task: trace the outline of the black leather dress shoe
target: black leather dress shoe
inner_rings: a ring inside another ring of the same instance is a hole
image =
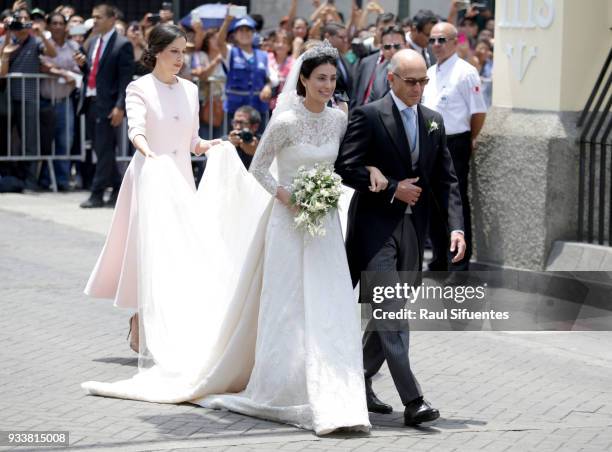
[[[369,393],[371,394],[366,394],[367,406],[369,412],[384,414],[389,414],[393,412],[392,406],[385,403],[378,399],[374,393]]]
[[[105,205],[103,200],[99,198],[91,198],[90,196],[90,198],[80,204],[81,209],[82,208],[101,208]]]
[[[383,414],[389,414],[393,412],[392,406],[385,403],[378,399],[372,389],[371,384],[371,380],[366,379],[366,398],[368,411],[371,412]]]
[[[404,425],[409,426],[413,426],[425,422],[433,421],[439,418],[440,414],[438,410],[434,408],[426,401],[421,398],[419,398],[406,405],[404,413]]]

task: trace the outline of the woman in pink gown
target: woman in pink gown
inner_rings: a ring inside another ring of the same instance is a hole
[[[159,25],[153,29],[149,37],[148,49],[143,53],[143,63],[152,69],[152,73],[148,74],[129,84],[126,91],[126,106],[129,129],[128,135],[138,152],[134,155],[124,176],[118,197],[110,229],[104,246],[84,291],[91,297],[113,299],[116,307],[138,309],[137,242],[138,208],[136,190],[143,164],[148,159],[163,156],[170,157],[190,188],[195,192],[195,184],[192,171],[190,153],[200,155],[218,142],[201,140],[198,134],[199,126],[199,102],[197,86],[191,82],[177,77],[183,63],[183,54],[187,43],[185,33],[174,25]],[[133,316],[130,322],[131,328],[138,328],[137,316]],[[131,341],[131,347],[137,351],[137,339]],[[132,338],[137,338],[137,330]]]

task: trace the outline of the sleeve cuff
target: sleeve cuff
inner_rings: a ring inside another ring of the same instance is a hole
[[[136,136],[141,135],[146,138],[146,137],[144,129],[135,128],[130,130],[129,129],[128,135],[129,141],[133,143],[133,139],[134,140]]]
[[[190,148],[191,153],[192,153],[199,156],[201,154],[196,154],[196,151],[197,145],[200,141],[200,138],[192,140],[192,142]]]

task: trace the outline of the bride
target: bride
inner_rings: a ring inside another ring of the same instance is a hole
[[[296,61],[250,167],[253,178],[248,175],[235,152],[227,142],[208,151],[209,162],[199,189],[195,196],[176,169],[165,158],[147,159],[143,166],[138,189],[139,223],[139,305],[142,319],[140,372],[130,379],[113,383],[87,382],[81,385],[91,394],[168,403],[188,401],[210,408],[224,409],[299,426],[322,435],[343,427],[367,432],[370,427],[365,397],[359,318],[354,301],[338,213],[335,209],[325,217],[326,236],[313,238],[294,227],[294,213],[288,190],[299,168],[335,162],[347,120],[343,111],[326,107],[335,87],[337,51],[327,43],[309,49]],[[372,190],[384,187],[385,179],[372,167]]]

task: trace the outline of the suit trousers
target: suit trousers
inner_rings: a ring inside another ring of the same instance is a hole
[[[109,118],[100,116],[95,105],[95,101],[90,100],[87,110],[87,124],[93,124],[93,133],[91,137],[93,146],[97,159],[96,166],[91,189],[91,194],[92,198],[102,198],[105,189],[110,187],[117,191],[121,183],[121,176],[117,166],[116,158],[117,136],[117,129],[111,125]]]
[[[466,243],[466,250],[464,258],[459,262],[451,264],[452,257],[449,251],[449,233],[446,222],[435,208],[431,211],[429,229],[430,238],[432,246],[433,257],[428,269],[435,271],[454,271],[469,270],[469,263],[472,253],[471,211],[468,194],[469,167],[472,149],[471,131],[459,134],[447,136],[447,146],[451,155],[456,174],[458,178],[464,222],[464,236]]]
[[[386,360],[390,372],[403,404],[405,405],[423,395],[420,386],[410,367],[409,354],[409,329],[389,328],[373,318],[369,322],[363,337],[364,371],[367,381],[375,375]],[[370,261],[367,266],[366,271],[371,272],[384,272],[384,278],[387,284],[393,284],[401,279],[397,271],[408,271],[415,272],[419,270],[420,258],[417,235],[413,223],[412,216],[407,214],[403,218],[387,241],[379,251]],[[399,305],[391,302],[385,310],[396,309],[390,305]]]

